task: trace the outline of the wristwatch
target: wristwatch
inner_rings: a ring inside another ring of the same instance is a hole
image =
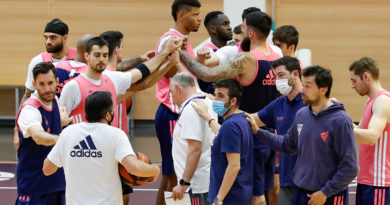
[[[179,182],[180,185],[190,186],[191,185],[190,182],[187,182],[183,179],[182,178]]]
[[[223,204],[223,201],[220,201],[216,196],[213,202],[214,204],[221,205]]]

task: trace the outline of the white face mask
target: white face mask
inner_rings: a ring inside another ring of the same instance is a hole
[[[279,92],[283,95],[285,95],[289,94],[292,89],[292,86],[289,85],[288,82],[289,79],[277,79],[276,82],[276,87]]]

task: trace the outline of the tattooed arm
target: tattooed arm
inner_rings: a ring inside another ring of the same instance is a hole
[[[118,64],[117,72],[118,71],[123,71],[121,72],[127,71],[142,63],[143,61],[142,56],[137,56],[135,57],[123,59],[121,63]]]
[[[234,56],[229,62],[229,63],[210,68],[201,64],[187,55],[185,52],[180,51],[180,57],[181,61],[185,64],[190,71],[192,73],[201,79],[206,82],[213,82],[229,78],[237,77],[244,72],[244,70],[253,65],[257,62],[255,58],[252,54],[246,53],[240,53]]]

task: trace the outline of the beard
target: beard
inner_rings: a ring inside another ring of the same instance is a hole
[[[241,42],[241,49],[246,52],[250,51],[250,48],[251,42],[249,38],[250,37],[244,37],[244,38]]]
[[[93,70],[95,70],[95,71],[100,73],[104,71],[106,69],[107,65],[103,63],[100,63],[96,65]]]
[[[56,92],[55,91],[53,92],[48,92],[41,94],[39,91],[38,94],[40,98],[41,99],[46,102],[50,102],[54,100]]]
[[[62,50],[63,48],[63,42],[61,42],[61,43],[57,45],[52,47],[53,48],[48,48],[47,44],[46,46],[46,49],[48,53],[56,53]]]

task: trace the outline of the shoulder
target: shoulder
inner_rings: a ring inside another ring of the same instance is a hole
[[[78,89],[79,87],[79,86],[76,80],[74,79],[72,80],[71,80],[67,83],[64,85],[63,90],[68,89],[72,90],[74,89]]]
[[[39,63],[43,61],[41,54],[39,54],[37,55],[31,59],[30,64],[30,65],[34,64],[34,65]]]

